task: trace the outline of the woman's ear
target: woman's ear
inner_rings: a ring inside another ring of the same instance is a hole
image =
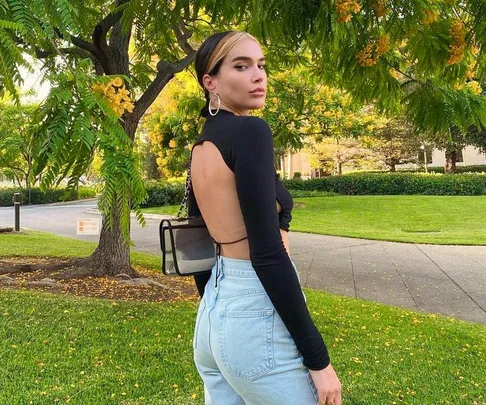
[[[207,74],[205,74],[202,80],[205,88],[210,92],[215,92],[216,88],[216,82],[215,78]]]

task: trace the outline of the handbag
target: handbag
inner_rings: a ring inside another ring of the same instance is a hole
[[[216,249],[212,238],[202,217],[201,216],[191,217],[188,216],[188,198],[192,185],[191,180],[190,167],[189,167],[185,185],[185,193],[178,213],[176,219],[164,219],[160,222],[159,229],[160,244],[162,253],[162,270],[165,275],[169,275],[188,276],[197,274],[210,273],[213,266],[216,262]],[[186,217],[181,217],[182,210],[185,210]]]

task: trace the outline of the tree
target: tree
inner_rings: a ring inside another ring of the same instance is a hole
[[[348,94],[339,90],[316,83],[305,66],[300,67],[269,74],[267,101],[263,109],[251,113],[265,119],[273,131],[277,162],[289,153],[301,150],[303,146],[313,140],[320,142],[325,135],[343,139],[362,135],[374,118],[352,101]],[[158,156],[157,161],[164,176],[180,176],[185,169],[191,147],[201,130],[202,122],[199,118],[199,112],[204,103],[197,82],[189,72],[180,74],[168,85],[147,115],[144,124],[154,151]]]
[[[354,168],[359,168],[368,167],[373,164],[373,158],[370,152],[363,144],[361,139],[349,138],[325,138],[319,142],[308,146],[305,150],[309,157],[309,161],[312,168],[320,171],[323,169],[325,174],[332,174],[343,175],[343,166],[348,165]]]
[[[3,172],[7,177],[15,180],[19,187],[24,187],[29,188],[37,183],[38,177],[32,178],[31,174],[33,169],[33,160],[32,139],[28,130],[29,125],[35,110],[36,106],[32,105],[14,105],[8,101],[0,101],[0,172]]]
[[[163,177],[182,176],[186,169],[191,147],[201,130],[203,121],[199,116],[200,111],[205,103],[199,85],[189,70],[180,73],[168,84],[147,114],[144,119],[143,126],[147,133],[152,152],[157,156],[156,160],[159,171]]]
[[[138,206],[144,195],[132,151],[134,135],[142,116],[175,73],[184,69],[193,60],[195,44],[211,30],[244,21],[244,27],[271,46],[274,60],[284,56],[292,64],[301,59],[303,47],[307,46],[312,54],[316,75],[335,86],[345,88],[361,103],[375,102],[378,108],[392,112],[403,110],[419,131],[448,134],[453,126],[464,132],[471,126],[486,127],[486,99],[475,93],[486,72],[484,52],[486,41],[486,3],[481,0],[394,1],[376,0],[364,2],[338,0],[331,2],[308,0],[277,0],[270,2],[249,2],[241,0],[188,2],[180,0],[165,2],[153,0],[119,0],[113,1],[89,0],[74,6],[67,0],[0,0],[0,56],[0,84],[11,92],[19,81],[18,66],[25,63],[22,52],[44,59],[47,71],[61,73],[50,76],[55,86],[39,117],[39,141],[37,170],[48,167],[45,186],[61,175],[72,176],[72,185],[89,164],[94,149],[100,149],[104,159],[105,190],[101,204],[105,219],[98,249],[86,263],[107,273],[130,271],[127,241],[129,230],[129,208]],[[135,52],[133,59],[129,57],[130,42]],[[91,88],[92,84],[98,86],[99,94]],[[128,89],[133,100],[128,99]]]
[[[150,142],[157,157],[159,169],[165,177],[182,175],[185,170],[191,147],[201,130],[203,121],[199,116],[200,111],[205,102],[198,84],[193,75],[188,71],[179,74],[164,90],[147,115],[143,125],[147,131]],[[268,85],[268,95],[265,107],[259,111],[253,111],[252,114],[263,117],[271,128],[274,135],[274,142],[277,158],[286,154],[290,151],[300,150],[303,145],[303,132],[309,125],[312,115],[312,108],[316,103],[314,99],[315,84],[310,79],[303,68],[288,71],[278,72],[274,75],[270,75]]]
[[[282,43],[305,43],[312,54],[315,75],[331,85],[346,90],[361,104],[374,103],[380,112],[404,114],[413,124],[418,133],[430,132],[439,137],[449,138],[451,129],[457,127],[463,134],[469,127],[484,128],[486,121],[486,99],[479,94],[486,74],[486,3],[481,0],[458,1],[454,0],[386,0],[317,2],[309,0],[289,0],[284,8],[279,1],[265,3],[267,19],[262,16],[255,23],[265,42],[275,47]]]
[[[384,119],[378,120],[377,124],[373,133],[368,136],[364,137],[365,145],[375,153],[384,166],[387,166],[391,172],[396,172],[396,165],[413,162],[417,161],[417,155],[419,150],[423,143],[421,139],[414,132],[414,128],[405,117],[397,117],[392,119]]]
[[[2,83],[9,92],[14,92],[13,83],[21,81],[16,72],[20,64],[25,64],[22,52],[44,61],[46,76],[53,86],[35,119],[35,172],[46,170],[42,185],[46,187],[56,183],[60,178],[70,177],[69,186],[74,187],[90,165],[96,150],[103,159],[101,170],[104,186],[99,205],[103,215],[103,224],[99,244],[91,256],[78,262],[76,274],[137,274],[130,266],[129,240],[130,208],[134,208],[140,222],[144,223],[139,207],[146,194],[133,151],[135,134],[141,118],[167,83],[194,60],[196,45],[213,30],[220,30],[229,22],[237,21],[244,12],[245,3],[191,4],[185,1],[166,2],[151,0],[134,1],[126,0],[107,1],[90,0],[74,5],[66,0],[18,0],[14,2],[0,0],[0,39],[7,37],[8,41],[0,40],[0,52],[9,56],[7,65],[1,64]]]

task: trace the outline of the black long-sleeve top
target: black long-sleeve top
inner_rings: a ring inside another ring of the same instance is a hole
[[[309,314],[296,273],[282,241],[280,229],[288,230],[291,218],[292,200],[288,192],[276,175],[274,165],[274,150],[272,133],[266,122],[259,118],[247,116],[238,116],[221,109],[215,117],[208,117],[202,133],[194,145],[195,146],[209,140],[218,148],[227,166],[234,172],[238,197],[247,232],[252,265],[265,290],[296,344],[303,357],[304,365],[310,369],[317,370],[325,368],[330,362],[327,349]],[[194,195],[191,190],[188,202],[189,216],[201,215]],[[196,283],[201,297],[209,275],[195,276]],[[275,204],[277,199],[283,210],[278,215]]]

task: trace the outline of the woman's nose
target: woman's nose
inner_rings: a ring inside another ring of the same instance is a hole
[[[265,72],[263,70],[259,69],[258,68],[253,78],[253,81],[256,82],[262,82],[264,79]]]

